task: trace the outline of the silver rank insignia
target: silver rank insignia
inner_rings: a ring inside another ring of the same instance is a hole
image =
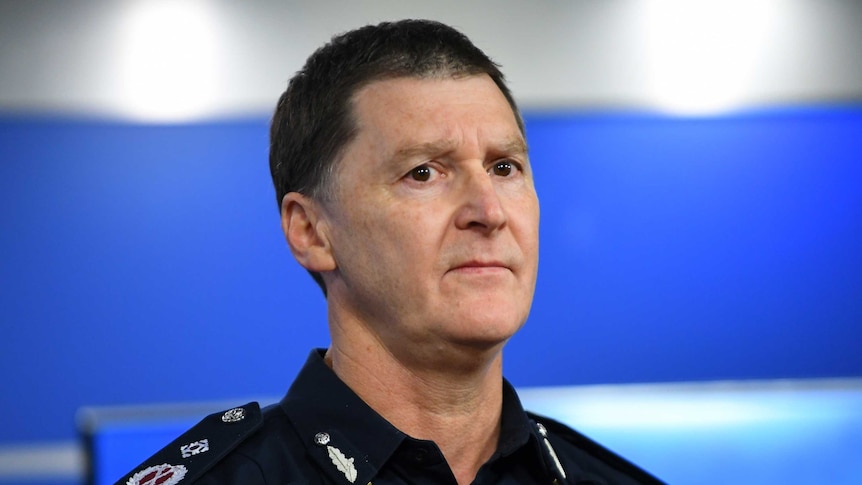
[[[548,438],[548,434],[546,428],[540,423],[536,423],[539,432],[543,438],[544,444],[554,462],[557,469],[563,479],[566,479],[566,474],[564,469],[557,455]]]
[[[357,471],[354,465],[354,458],[347,458],[339,449],[329,445],[330,437],[328,433],[323,432],[315,434],[314,441],[317,445],[326,446],[329,457],[333,464],[345,477],[350,483],[354,483],[357,477]]]
[[[233,423],[241,421],[245,419],[246,413],[244,409],[240,407],[229,410],[224,413],[221,418],[224,423]]]
[[[208,439],[203,439],[198,441],[197,441],[184,445],[180,447],[182,458],[188,458],[192,456],[201,454],[209,451],[209,446]]]

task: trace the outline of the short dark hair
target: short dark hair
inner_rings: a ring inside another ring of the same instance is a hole
[[[502,92],[512,109],[522,134],[524,130],[522,118],[498,66],[463,34],[450,26],[430,20],[403,20],[366,26],[338,35],[311,55],[302,69],[292,78],[277,104],[270,128],[270,169],[279,208],[286,193],[297,192],[318,200],[328,200],[331,195],[331,181],[336,163],[357,131],[352,106],[352,98],[363,87],[375,81],[404,77],[425,78],[455,78],[474,75],[488,74]],[[310,273],[326,294],[326,288],[319,273]]]

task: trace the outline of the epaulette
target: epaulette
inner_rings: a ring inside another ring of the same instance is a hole
[[[648,485],[665,485],[663,482],[636,465],[566,425],[553,419],[530,412],[526,412],[530,419],[546,428],[548,433],[559,437],[568,442],[616,470],[634,479],[638,483]]]
[[[174,441],[170,443],[118,481],[115,485],[173,485],[181,482],[191,484],[214,466],[261,426],[263,421],[260,407],[256,401],[227,411],[209,415]]]

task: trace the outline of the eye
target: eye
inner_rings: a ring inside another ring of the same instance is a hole
[[[427,165],[420,165],[409,172],[408,176],[412,179],[416,181],[422,182],[426,182],[431,179],[432,173],[432,169]]]
[[[503,177],[507,177],[511,175],[513,171],[518,169],[514,163],[508,160],[500,160],[502,161],[495,162],[490,171],[492,173],[497,176]]]

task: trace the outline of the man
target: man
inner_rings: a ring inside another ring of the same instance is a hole
[[[120,483],[284,484],[358,483],[391,484],[660,483],[648,474],[559,423],[524,412],[512,387],[502,377],[502,347],[527,319],[537,273],[539,208],[520,114],[497,66],[459,32],[436,22],[405,21],[365,27],[337,37],[313,54],[280,99],[272,122],[270,164],[286,240],[297,261],[310,272],[326,294],[332,347],[313,352],[283,401],[262,411],[254,403],[209,417],[126,477]]]

